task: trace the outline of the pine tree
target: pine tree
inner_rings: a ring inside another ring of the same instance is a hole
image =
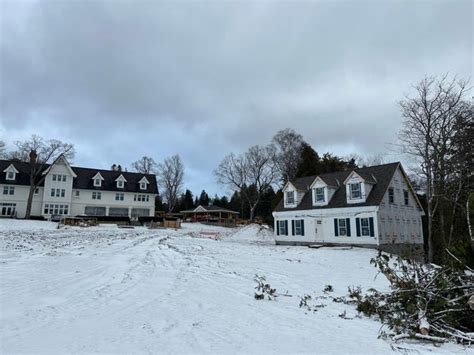
[[[199,205],[206,206],[208,206],[210,201],[208,194],[204,191],[206,190],[202,190],[201,194],[199,198]]]

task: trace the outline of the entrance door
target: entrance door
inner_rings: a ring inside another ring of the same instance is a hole
[[[322,239],[322,219],[318,218],[317,217],[314,221],[315,240],[316,241],[321,241]]]

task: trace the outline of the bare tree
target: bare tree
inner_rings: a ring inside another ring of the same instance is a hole
[[[275,182],[275,170],[273,166],[273,159],[275,152],[273,146],[261,146],[257,145],[252,147],[244,154],[237,156],[232,153],[225,157],[214,172],[217,178],[218,182],[241,194],[248,204],[250,209],[250,219],[254,220],[255,211],[265,190]]]
[[[439,79],[432,77],[426,77],[414,87],[416,93],[414,97],[407,97],[399,103],[403,118],[403,127],[399,135],[402,151],[415,159],[420,165],[419,173],[421,174],[425,183],[425,190],[427,201],[428,238],[428,261],[433,261],[434,250],[433,245],[433,217],[445,192],[446,181],[449,171],[450,154],[455,133],[455,125],[457,117],[464,114],[466,107],[464,98],[468,90],[467,82],[455,78],[451,80],[444,76]],[[441,212],[441,233],[445,232],[443,216]]]
[[[6,158],[5,145],[6,144],[2,141],[0,141],[0,159],[2,159]]]
[[[272,140],[272,145],[275,147],[273,160],[282,182],[284,184],[294,178],[297,172],[299,163],[301,159],[301,153],[302,149],[303,137],[290,128],[287,128],[276,133]]]
[[[380,165],[384,164],[385,158],[385,154],[381,153],[376,153],[372,154],[368,154],[363,156],[358,154],[352,154],[344,158],[344,160],[349,161],[353,160],[355,164],[359,167],[366,167],[371,166]]]
[[[156,169],[157,165],[153,158],[145,156],[142,157],[142,158],[138,160],[131,164],[134,170],[140,173],[147,174],[154,174]]]
[[[184,170],[184,166],[179,155],[175,155],[165,159],[163,163],[158,165],[157,175],[158,179],[158,183],[162,190],[162,195],[166,201],[168,206],[168,211],[172,212],[177,203],[178,197],[181,192],[183,184]]]
[[[42,174],[47,164],[53,164],[59,157],[63,156],[69,159],[73,158],[75,153],[74,148],[72,144],[62,142],[54,139],[46,140],[41,137],[33,134],[30,139],[23,141],[19,141],[15,142],[17,150],[11,153],[11,158],[17,159],[29,163],[29,174],[30,186],[25,217],[26,218],[30,218],[31,214],[31,208],[34,192],[38,186],[42,184],[45,178]]]

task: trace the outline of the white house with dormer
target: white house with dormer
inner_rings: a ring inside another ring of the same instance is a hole
[[[154,216],[155,198],[158,192],[155,175],[147,174],[78,167],[71,166],[65,157],[61,156],[53,164],[45,166],[40,177],[41,181],[33,196],[31,215],[48,218],[52,216],[127,216],[131,218],[136,218],[142,216]],[[30,187],[29,163],[13,160],[0,160],[0,217],[14,216],[20,218],[25,216],[27,203]]]
[[[387,245],[411,244],[419,247],[423,245],[422,217],[424,213],[420,203],[401,164],[399,162],[357,169],[300,178],[288,182],[283,189],[283,198],[273,211],[276,243],[291,245],[352,245],[377,247]]]

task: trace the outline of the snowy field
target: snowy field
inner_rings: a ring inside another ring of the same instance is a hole
[[[228,229],[186,223],[181,230],[120,229],[113,226],[101,226],[87,229],[73,228],[57,230],[55,222],[0,220],[0,353],[30,353],[53,354],[78,353],[168,353],[179,354],[202,353],[307,353],[336,354],[435,353],[456,354],[469,353],[468,349],[452,344],[439,347],[421,343],[393,343],[377,338],[381,323],[364,317],[357,319],[354,307],[326,299],[317,302],[326,305],[313,314],[299,307],[300,296],[307,294],[322,296],[325,285],[333,285],[335,297],[346,295],[348,286],[386,288],[387,283],[368,262],[375,251],[365,249],[321,248],[275,246],[270,232],[257,226]],[[294,297],[280,296],[274,301],[258,301],[254,299],[255,274],[265,276],[273,288]],[[347,320],[338,316],[345,311]],[[213,240],[216,232],[219,239]]]

